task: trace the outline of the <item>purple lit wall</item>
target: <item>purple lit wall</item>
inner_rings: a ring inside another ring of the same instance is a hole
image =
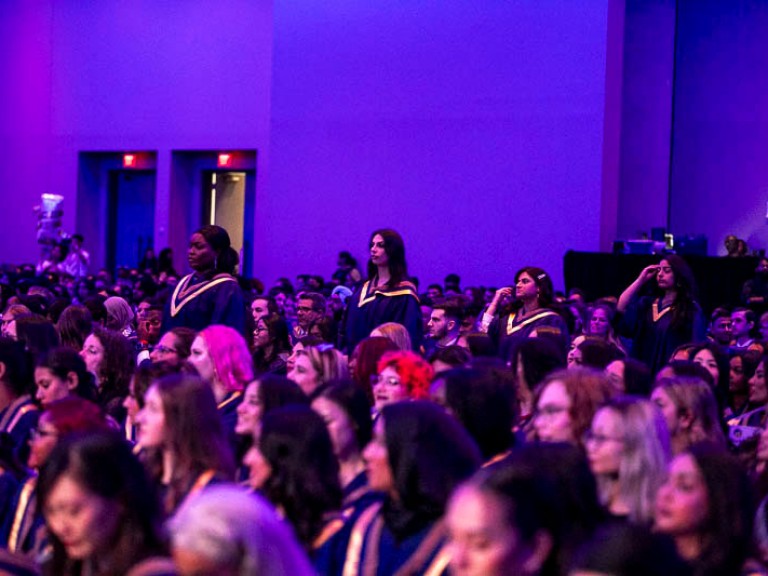
[[[177,216],[169,213],[171,149],[259,149],[259,178],[267,179],[272,30],[272,2],[195,0],[176,2],[101,0],[93,3],[68,0],[5,0],[0,3],[0,77],[2,83],[0,107],[0,177],[3,183],[4,211],[14,214],[15,226],[0,227],[0,261],[37,258],[32,208],[44,191],[65,194],[65,227],[72,232],[75,221],[78,151],[157,151],[157,206],[155,222],[155,247],[165,247]],[[90,249],[100,255],[100,238],[90,238]],[[177,266],[183,267],[182,257],[177,257]]]
[[[669,198],[669,167],[672,112],[674,62],[675,0],[627,0],[624,29],[621,144],[620,149],[620,174],[617,237],[624,239],[638,238],[641,231],[647,232],[653,227],[666,227]]]
[[[675,98],[671,218],[673,229],[679,233],[704,233],[708,235],[710,253],[724,254],[723,239],[731,232],[748,240],[752,247],[765,248],[768,244],[768,221],[765,216],[768,197],[768,33],[768,5],[764,2],[697,0],[683,0],[679,3]]]
[[[0,262],[37,259],[35,243],[36,218],[32,210],[43,192],[54,191],[50,188],[51,118],[51,49],[50,26],[52,9],[49,2],[27,2],[21,1],[0,1],[0,177],[3,223],[0,227]],[[75,180],[68,183],[74,187]]]
[[[17,225],[0,229],[0,261],[36,258],[32,208],[43,191],[59,192],[67,196],[65,226],[74,229],[78,151],[151,150],[157,152],[156,248],[176,239],[171,211],[171,150],[257,149],[255,272],[264,280],[305,271],[331,273],[338,250],[349,249],[363,261],[371,229],[392,225],[405,235],[412,272],[428,283],[457,270],[467,283],[506,283],[520,265],[543,264],[561,286],[562,255],[567,248],[596,250],[600,245],[608,0],[468,3],[456,0],[417,3],[339,0],[276,2],[244,0],[136,1],[8,0],[0,3],[0,47],[2,90],[0,176],[3,180],[5,206]],[[101,238],[91,238],[95,253]]]
[[[566,249],[598,249],[606,53],[607,1],[487,2],[407,2],[375,0],[308,0],[275,4],[270,186],[257,211],[263,252],[256,260],[266,279],[284,272],[333,271],[337,251],[348,248],[361,260],[366,260],[368,236],[375,227],[392,226],[405,236],[411,272],[425,282],[440,280],[449,272],[461,272],[465,283],[499,284],[510,281],[516,268],[533,263],[545,266],[561,286],[562,256]]]

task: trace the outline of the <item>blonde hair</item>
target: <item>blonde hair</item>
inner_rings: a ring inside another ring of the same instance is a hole
[[[410,335],[406,328],[401,324],[393,322],[388,322],[378,326],[372,331],[371,336],[379,335],[388,339],[395,343],[400,351],[413,351]]]
[[[621,396],[608,401],[600,410],[609,410],[616,414],[621,425],[623,448],[619,465],[618,478],[597,475],[598,490],[601,501],[606,506],[618,481],[618,495],[629,509],[629,521],[648,524],[653,520],[654,504],[657,490],[664,481],[667,467],[671,459],[670,435],[661,412],[653,403],[645,399],[629,396]]]
[[[332,380],[345,379],[349,379],[349,374],[347,358],[342,353],[335,349],[329,344],[322,344],[317,346],[307,346],[304,350],[311,364],[318,374],[318,384],[322,385]]]

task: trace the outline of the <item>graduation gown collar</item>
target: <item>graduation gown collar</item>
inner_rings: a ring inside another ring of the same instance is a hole
[[[193,283],[196,278],[194,274],[189,274],[180,280],[172,294],[170,312],[172,317],[176,316],[184,306],[205,292],[217,286],[226,282],[236,282],[235,278],[228,274],[219,274],[210,279],[203,279],[202,281]]]
[[[359,308],[374,300],[378,296],[392,297],[399,296],[405,296],[409,295],[414,297],[418,303],[419,300],[415,285],[406,281],[400,282],[397,286],[393,287],[386,286],[371,288],[369,280],[364,283],[361,290],[360,298],[358,304]]]

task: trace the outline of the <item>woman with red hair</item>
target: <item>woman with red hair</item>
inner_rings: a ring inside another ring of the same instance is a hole
[[[230,438],[234,441],[234,431],[237,420],[237,407],[241,401],[243,388],[253,379],[253,363],[246,341],[238,331],[230,327],[222,325],[212,325],[200,331],[192,344],[189,361],[197,370],[200,376],[211,385],[224,428]]]
[[[378,362],[378,370],[379,378],[373,386],[375,409],[378,414],[385,405],[404,400],[417,400],[428,399],[429,386],[434,375],[433,367],[419,355],[409,351],[392,351],[384,354]]]
[[[382,336],[374,336],[363,339],[356,347],[349,360],[349,367],[350,375],[359,388],[365,392],[372,407],[374,400],[372,387],[378,378],[378,363],[384,353],[398,350],[397,345],[391,340]]]

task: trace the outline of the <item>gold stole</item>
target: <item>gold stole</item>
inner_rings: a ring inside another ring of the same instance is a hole
[[[21,490],[8,541],[8,549],[13,552],[21,552],[20,548],[29,531],[36,506],[30,505],[35,502],[34,493],[38,477],[34,476],[26,480]]]
[[[208,469],[199,476],[193,485],[188,493],[187,498],[196,494],[208,485],[215,475],[215,470],[211,469]]]
[[[373,302],[378,294],[387,297],[391,297],[407,295],[411,295],[419,302],[418,296],[415,293],[415,289],[411,283],[405,282],[400,284],[407,287],[399,290],[385,291],[374,289],[370,295],[368,293],[370,281],[366,281],[363,286],[357,307],[361,307],[368,303]]]
[[[379,512],[382,507],[382,503],[378,502],[368,507],[361,515],[356,522],[351,533],[344,565],[343,567],[342,576],[358,576],[362,559],[362,550],[365,539],[366,532],[370,526],[377,517]]]
[[[342,576],[375,576],[379,565],[379,546],[384,525],[383,516],[379,513],[382,507],[382,503],[375,503],[368,507],[357,520],[351,534],[343,567]],[[429,565],[421,572],[421,566],[424,565],[431,552],[444,536],[445,530],[442,520],[438,520],[422,541],[408,560],[395,572],[394,576],[404,576],[420,573],[424,576],[438,576],[446,570],[450,560],[450,556],[447,547],[443,546]],[[363,547],[366,540],[370,541],[363,558]]]
[[[217,405],[217,409],[220,410],[233,402],[242,395],[242,392],[236,391],[226,398],[220,403]]]
[[[200,295],[216,286],[226,282],[235,282],[234,278],[227,274],[222,274],[215,276],[211,281],[204,281],[191,287],[188,287],[194,274],[189,274],[179,282],[174,291],[171,300],[171,316],[175,317],[185,305]]]
[[[557,316],[557,314],[550,310],[544,310],[524,320],[518,325],[513,324],[516,314],[510,314],[507,322],[506,333],[509,336],[536,321],[546,317]]]
[[[23,404],[31,399],[26,395],[25,395],[20,397],[12,403],[9,406],[0,422],[0,430],[7,432],[11,432],[15,427],[24,415],[36,409],[35,405],[31,403]]]
[[[654,323],[658,322],[662,317],[670,311],[674,307],[671,305],[667,306],[667,307],[660,311],[659,310],[659,300],[655,300],[652,304],[652,319]]]

